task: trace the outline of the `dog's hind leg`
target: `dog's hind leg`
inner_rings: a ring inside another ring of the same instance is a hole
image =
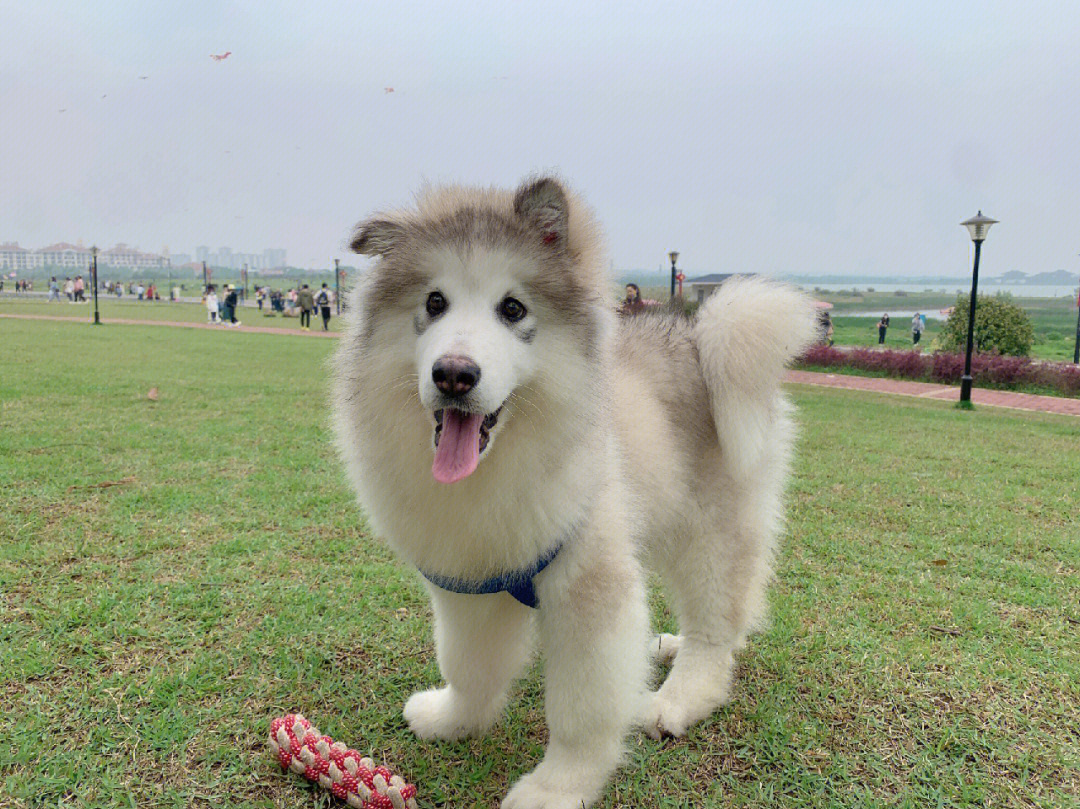
[[[461,595],[429,586],[434,614],[436,650],[441,672],[447,684],[443,687],[413,694],[405,704],[403,715],[412,731],[421,738],[453,739],[481,734],[497,721],[504,707],[509,687],[530,659],[533,643],[533,611],[504,593],[485,595]]]
[[[673,668],[661,688],[652,697],[643,719],[644,730],[655,739],[667,734],[681,737],[691,727],[729,699],[735,652],[744,645],[747,635],[764,619],[766,608],[766,587],[771,574],[771,559],[779,505],[778,486],[728,487],[724,497],[725,503],[705,512],[701,524],[704,530],[684,543],[667,559],[662,572],[673,599],[682,635],[677,645],[668,643],[675,653]]]

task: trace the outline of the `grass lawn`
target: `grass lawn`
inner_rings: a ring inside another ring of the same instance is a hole
[[[832,313],[835,329],[834,340],[837,345],[878,345],[877,323],[881,313],[912,310],[935,313],[956,303],[956,294],[931,293],[909,293],[901,297],[893,293],[863,291],[853,295],[850,291],[820,292],[819,298],[835,303]],[[1071,361],[1074,353],[1077,322],[1076,298],[1072,297],[1052,298],[1014,298],[1030,318],[1034,334],[1031,356],[1037,360]],[[912,349],[910,326],[911,318],[892,316],[886,339],[886,347]],[[934,340],[944,325],[944,320],[926,318],[927,329],[923,335],[921,344],[925,350],[932,350]],[[874,316],[852,316],[851,312],[874,311]],[[980,294],[995,294],[995,289],[991,287]]]
[[[1071,312],[1029,312],[1035,336],[1030,355],[1033,359],[1072,362],[1075,344],[1076,314],[1075,310]],[[834,317],[834,343],[839,346],[874,346],[878,344],[877,318],[846,316],[841,314]],[[912,343],[909,318],[893,318],[886,335],[885,347],[900,350],[910,350],[914,347]],[[927,319],[926,327],[919,346],[925,351],[933,351],[935,339],[940,333],[944,325],[943,320]],[[1068,327],[1071,319],[1071,333]]]
[[[129,297],[119,299],[107,296],[99,296],[99,313],[102,320],[116,319],[202,323],[207,323],[207,311],[203,305],[196,303],[180,303],[139,301]],[[49,303],[37,298],[20,298],[5,293],[0,299],[0,314],[17,314],[61,316],[89,322],[93,317],[93,304],[71,304],[65,301],[58,303]],[[240,307],[237,312],[237,318],[243,325],[280,328],[299,331],[300,326],[299,317],[284,318],[280,313],[272,317],[265,316],[258,308],[253,305]],[[330,322],[330,331],[338,331],[338,317],[333,315]],[[321,330],[321,318],[313,316],[314,327]]]
[[[332,805],[323,792],[279,770],[264,748],[269,720],[300,709],[324,731],[387,762],[419,785],[423,806],[493,806],[513,779],[537,763],[544,741],[540,664],[520,683],[504,723],[485,739],[454,743],[420,742],[406,731],[399,709],[410,692],[438,682],[425,599],[417,578],[368,535],[332,450],[325,400],[327,342],[233,332],[228,352],[215,331],[0,320],[0,805],[18,807],[287,807]],[[772,593],[773,623],[742,653],[733,701],[681,741],[631,737],[629,762],[606,791],[602,807],[1062,807],[1080,804],[1080,523],[1076,494],[1080,471],[1080,430],[1075,419],[984,408],[964,413],[945,403],[792,386],[804,427],[791,494],[791,519]],[[669,629],[671,620],[657,594],[656,623]]]
[[[832,318],[834,326],[834,344],[840,346],[878,346],[878,318],[837,315]],[[893,317],[886,335],[885,347],[898,350],[910,350],[914,348],[910,326],[911,319]],[[942,320],[927,319],[926,329],[923,333],[919,347],[928,352],[944,324]]]

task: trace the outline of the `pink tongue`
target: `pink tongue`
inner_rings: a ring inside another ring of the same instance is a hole
[[[483,418],[483,414],[465,414],[453,409],[445,409],[441,433],[432,468],[432,473],[436,480],[445,484],[458,482],[473,473],[477,467],[479,456],[480,429]]]

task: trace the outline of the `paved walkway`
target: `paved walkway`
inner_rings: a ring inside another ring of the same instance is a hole
[[[931,399],[958,401],[960,389],[955,386],[882,378],[792,370],[787,372],[785,382],[903,395]],[[972,400],[974,404],[1080,416],[1080,399],[1039,395],[974,387],[972,394]]]
[[[957,401],[960,387],[893,379],[792,370],[787,372],[785,382],[910,396],[920,398]],[[1076,416],[1080,417],[1080,399],[1038,395],[1007,391],[976,388],[971,392],[974,404]],[[227,329],[221,326],[205,323],[119,319],[103,319],[102,323],[115,324],[165,326],[242,332],[327,338],[339,337],[341,333],[243,325],[236,329]],[[82,318],[59,316],[0,313],[0,318],[73,322]]]

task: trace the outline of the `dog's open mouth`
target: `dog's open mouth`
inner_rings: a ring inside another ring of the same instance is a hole
[[[480,456],[488,447],[492,433],[503,409],[501,405],[497,410],[490,414],[467,413],[451,408],[436,410],[434,416],[436,423],[434,435],[435,453],[432,469],[433,476],[441,483],[452,483],[460,481],[474,472],[477,467]]]

